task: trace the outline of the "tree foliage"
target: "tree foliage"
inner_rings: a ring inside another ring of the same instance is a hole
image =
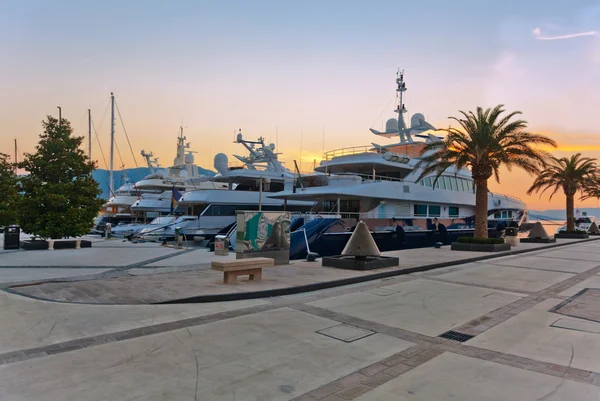
[[[548,164],[544,170],[539,173],[534,182],[527,192],[528,194],[537,193],[541,191],[540,196],[551,188],[550,200],[561,188],[566,197],[567,231],[574,231],[575,227],[574,220],[574,197],[577,192],[581,192],[581,198],[593,196],[597,190],[598,186],[598,169],[595,158],[582,157],[579,152],[569,158],[565,157],[561,158],[551,157]]]
[[[83,138],[73,136],[73,131],[68,120],[64,119],[59,124],[58,119],[48,116],[46,121],[42,121],[43,129],[35,154],[25,154],[25,160],[18,165],[29,173],[20,180],[24,199],[20,203],[20,223],[23,231],[44,238],[51,238],[55,239],[79,236],[88,233],[102,205],[102,200],[97,197],[101,191],[98,185],[91,175],[94,165],[80,148]]]
[[[16,209],[19,197],[17,181],[17,177],[14,170],[14,165],[9,160],[9,156],[5,154],[0,153],[0,226],[15,224],[17,223],[17,213]]]
[[[443,129],[447,134],[443,140],[428,143],[421,152],[422,158],[416,167],[424,167],[419,179],[435,172],[436,180],[451,167],[458,169],[469,167],[476,187],[475,237],[487,237],[488,199],[488,180],[493,174],[499,183],[499,169],[503,164],[509,171],[514,167],[518,167],[530,173],[537,173],[544,164],[548,156],[546,152],[535,147],[535,145],[547,145],[556,147],[556,143],[551,139],[541,135],[527,132],[527,121],[512,119],[522,113],[517,111],[502,115],[505,110],[502,104],[491,109],[476,108],[476,113],[459,111],[463,117],[449,117],[460,124],[460,129],[455,128]]]

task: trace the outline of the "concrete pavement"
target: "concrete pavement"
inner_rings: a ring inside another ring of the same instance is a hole
[[[505,257],[303,294],[259,300],[221,303],[176,305],[79,305],[40,301],[9,294],[0,295],[0,400],[222,400],[371,401],[412,400],[462,400],[577,401],[600,400],[600,286],[600,261],[593,260],[600,252],[600,242],[592,242],[512,257]],[[448,329],[463,337],[458,341],[446,338]]]

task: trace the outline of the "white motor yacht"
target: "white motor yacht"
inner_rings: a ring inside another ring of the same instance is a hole
[[[200,236],[210,238],[217,234],[226,227],[234,223],[237,210],[254,210],[275,211],[286,210],[298,212],[307,212],[315,205],[313,201],[296,200],[288,201],[270,198],[266,195],[284,190],[285,183],[293,183],[295,175],[279,161],[274,144],[266,145],[263,137],[253,141],[244,140],[241,131],[237,136],[236,142],[244,146],[249,153],[249,156],[235,156],[243,165],[230,166],[227,156],[221,153],[216,155],[214,164],[218,174],[212,179],[215,184],[225,185],[228,190],[190,190],[183,194],[178,204],[178,208],[182,208],[187,215],[197,216],[197,221],[193,224],[189,224],[184,231],[188,237]]]
[[[327,185],[287,188],[283,191],[269,196],[277,199],[298,200],[318,202],[320,215],[332,214],[342,218],[343,224],[334,226],[330,230],[349,231],[362,219],[372,230],[392,230],[399,225],[406,231],[430,231],[442,224],[448,231],[474,228],[475,202],[474,183],[469,170],[450,168],[435,182],[435,175],[430,175],[418,180],[423,169],[415,167],[420,159],[421,151],[427,142],[442,140],[434,134],[436,130],[420,113],[414,114],[410,120],[410,128],[403,117],[407,112],[402,98],[407,90],[403,71],[397,73],[397,105],[394,111],[398,114],[396,118],[388,119],[384,132],[371,129],[372,133],[380,137],[399,138],[400,142],[384,145],[373,143],[369,146],[354,147],[333,150],[325,153],[322,160],[315,170],[328,176]],[[510,196],[490,193],[488,199],[489,226],[494,228],[501,223],[505,225],[519,224],[524,217],[526,206],[521,200]]]
[[[200,174],[194,159],[193,151],[188,151],[190,144],[185,142],[187,137],[183,135],[183,126],[179,135],[177,145],[177,155],[172,166],[165,168],[155,167],[156,159],[152,160],[152,153],[148,154],[142,151],[142,155],[146,158],[151,169],[151,173],[143,179],[135,183],[135,188],[143,194],[133,202],[131,209],[134,213],[142,215],[147,218],[172,213],[172,199],[173,187],[180,193],[192,190],[209,190],[227,189],[227,185],[211,181],[209,176]]]

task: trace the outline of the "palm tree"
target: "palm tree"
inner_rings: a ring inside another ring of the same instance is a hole
[[[424,167],[419,179],[436,172],[436,181],[444,171],[454,165],[457,169],[470,167],[476,190],[475,237],[488,238],[488,180],[493,174],[499,183],[499,169],[502,164],[510,170],[513,166],[519,167],[531,174],[536,174],[544,164],[548,156],[547,152],[534,148],[533,145],[548,145],[556,147],[556,142],[542,135],[526,132],[527,122],[522,120],[511,121],[513,117],[522,113],[517,111],[501,116],[505,112],[503,104],[490,109],[477,108],[476,113],[460,111],[463,118],[449,117],[459,123],[461,129],[452,128],[444,129],[447,134],[443,140],[428,143],[421,152],[422,157],[416,167]]]
[[[529,194],[542,190],[540,196],[548,189],[553,188],[550,198],[560,189],[562,189],[566,197],[567,231],[575,231],[574,206],[574,196],[580,190],[582,194],[582,199],[586,194],[593,197],[597,190],[597,177],[598,171],[595,158],[581,157],[581,153],[577,153],[569,158],[565,157],[561,158],[550,157],[550,162],[544,170],[540,172],[531,187],[527,192]]]

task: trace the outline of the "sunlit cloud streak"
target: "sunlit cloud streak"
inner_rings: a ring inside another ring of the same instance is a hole
[[[576,38],[581,37],[587,37],[591,36],[600,38],[600,31],[589,31],[570,34],[561,35],[555,36],[546,36],[542,34],[541,29],[538,27],[532,31],[535,38],[539,40],[563,40]]]

